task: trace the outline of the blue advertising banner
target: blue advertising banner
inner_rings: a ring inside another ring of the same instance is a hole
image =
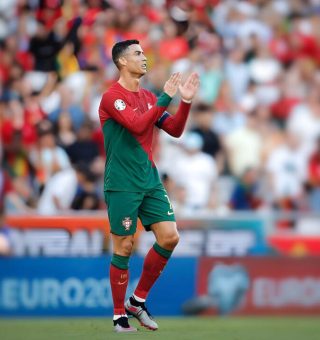
[[[198,257],[202,256],[217,257],[223,257],[232,256],[241,257],[250,255],[254,256],[258,256],[270,254],[271,250],[266,241],[264,230],[265,230],[264,222],[260,219],[254,219],[250,218],[242,219],[230,219],[223,218],[211,220],[178,220],[179,228],[180,241],[173,254],[174,257],[180,257],[193,256]],[[138,245],[138,253],[142,256],[146,254],[154,242],[154,235],[151,233],[141,233]]]
[[[105,316],[112,315],[112,297],[109,282],[109,270],[110,256],[105,256],[86,258],[14,258],[0,259],[0,316]],[[165,270],[153,288],[148,299],[148,306],[155,315],[181,315],[181,306],[190,296],[194,296],[196,287],[196,270],[197,260],[193,258],[173,258],[168,264]],[[135,256],[130,259],[130,281],[127,293],[131,295],[139,279],[143,263],[143,258]]]

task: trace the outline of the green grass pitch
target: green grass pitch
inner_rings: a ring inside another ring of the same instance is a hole
[[[7,340],[110,340],[119,339],[124,340],[131,339],[142,340],[146,339],[177,340],[282,340],[320,340],[320,317],[251,317],[223,318],[211,317],[193,318],[157,318],[159,325],[159,330],[155,332],[149,331],[139,327],[139,332],[128,334],[114,334],[110,319],[104,319],[100,318],[92,319],[83,318],[49,319],[0,319],[0,340]],[[132,325],[138,325],[134,319]]]

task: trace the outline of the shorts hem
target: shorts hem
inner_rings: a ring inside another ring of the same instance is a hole
[[[114,231],[110,230],[110,233],[115,235],[118,236],[131,236],[135,234],[136,232],[136,230],[133,231],[135,232],[129,233],[121,234],[113,232]]]
[[[143,224],[144,229],[148,232],[149,231],[151,231],[151,225],[159,222],[176,222],[175,218],[170,219],[164,218],[154,219],[151,223],[145,225]]]

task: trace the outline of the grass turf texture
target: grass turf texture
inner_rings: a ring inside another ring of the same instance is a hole
[[[194,318],[157,318],[159,325],[159,330],[155,332],[149,331],[139,326],[139,330],[137,333],[125,334],[115,334],[113,330],[111,319],[103,319],[99,318],[95,319],[80,318],[60,319],[4,319],[0,320],[0,340],[89,340],[137,339],[186,340],[206,339],[211,340],[305,340],[318,340],[320,332],[320,321],[319,317],[262,317],[215,318],[211,317],[199,318]],[[131,324],[137,327],[137,323],[134,319]]]

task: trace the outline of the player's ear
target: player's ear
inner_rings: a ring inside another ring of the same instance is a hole
[[[123,56],[118,59],[118,63],[120,67],[125,66],[126,66],[127,62],[126,58]]]

